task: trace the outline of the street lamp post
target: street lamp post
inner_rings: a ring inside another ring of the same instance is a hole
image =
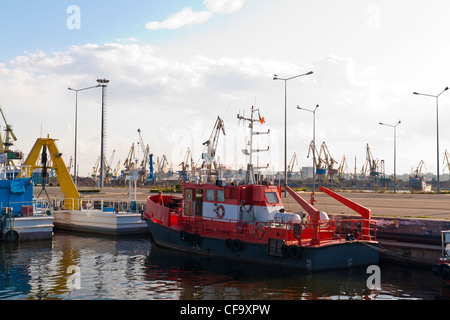
[[[75,143],[74,152],[74,183],[76,187],[77,185],[77,117],[78,119],[77,112],[78,96],[78,92],[94,88],[100,87],[100,85],[96,85],[98,86],[93,86],[85,88],[79,89],[74,89],[69,87],[68,90],[73,91],[76,93],[76,97],[75,114],[75,130],[74,128],[75,134],[75,140],[74,145]]]
[[[401,123],[400,119],[395,125],[386,124],[381,122],[378,123],[381,125],[388,126],[394,128],[394,193],[396,193],[396,127]]]
[[[315,192],[315,178],[316,164],[315,166],[316,159],[315,154],[316,150],[315,139],[315,115],[316,111],[319,106],[320,105],[316,105],[315,109],[313,110],[302,108],[299,106],[297,106],[297,109],[302,110],[304,110],[312,113],[313,115],[313,149],[314,147],[313,154],[313,195]]]
[[[314,71],[310,71],[310,72],[287,78],[281,78],[277,76],[279,75],[274,74],[273,80],[280,80],[284,81],[285,85],[285,134],[284,153],[284,166],[285,184],[286,188],[287,186],[287,81],[296,78],[303,76],[312,74],[313,72]],[[287,195],[287,191],[285,187],[285,193],[284,191],[285,198]]]
[[[436,123],[437,141],[437,192],[439,195],[440,191],[440,187],[439,168],[439,133],[438,104],[438,99],[440,95],[449,89],[447,86],[442,92],[437,95],[423,94],[424,93],[413,92],[413,94],[418,95],[428,96],[431,97],[436,98]]]

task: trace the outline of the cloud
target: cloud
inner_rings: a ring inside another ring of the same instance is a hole
[[[161,22],[156,21],[148,22],[146,25],[146,29],[153,30],[160,30],[164,29],[173,30],[185,27],[190,27],[197,24],[202,24],[212,18],[213,14],[227,14],[232,13],[240,9],[243,5],[245,0],[205,0],[204,3],[206,7],[207,11],[194,11],[189,7],[184,8],[179,12],[173,14],[168,18]]]
[[[205,0],[204,3],[209,11],[216,14],[227,14],[232,13],[239,10],[243,5],[244,4],[244,0]]]
[[[172,15],[167,19],[161,22],[150,22],[146,24],[146,28],[152,30],[156,30],[165,29],[172,30],[181,28],[187,26],[189,27],[196,24],[202,24],[208,20],[212,17],[212,12],[206,11],[194,12],[191,8],[187,7],[187,8],[182,9],[182,11]]]
[[[138,141],[137,128],[141,129],[144,140],[156,157],[165,154],[177,171],[188,146],[198,159],[203,151],[202,143],[207,140],[218,115],[224,118],[227,136],[219,138],[219,153],[221,162],[234,168],[242,167],[246,160],[241,151],[245,146],[247,131],[237,125],[236,114],[244,111],[249,116],[249,108],[256,104],[267,121],[259,131],[270,129],[272,134],[264,141],[257,138],[258,148],[270,147],[270,151],[259,156],[260,163],[270,163],[270,168],[282,169],[284,161],[284,87],[282,82],[271,80],[275,72],[285,77],[313,70],[313,75],[293,80],[288,85],[288,158],[296,151],[301,167],[311,164],[306,155],[312,132],[311,115],[296,109],[296,104],[311,109],[316,103],[320,105],[317,116],[317,141],[325,141],[336,159],[357,157],[360,164],[364,160],[366,143],[370,143],[375,158],[390,159],[390,151],[382,154],[381,150],[391,150],[391,133],[378,126],[379,121],[396,121],[409,105],[403,105],[398,95],[398,88],[376,85],[373,76],[361,75],[353,60],[346,57],[330,56],[308,62],[296,63],[283,60],[257,58],[249,56],[237,57],[213,57],[206,54],[189,56],[182,51],[177,55],[159,47],[137,43],[110,43],[103,45],[89,44],[71,47],[61,52],[44,52],[28,53],[0,66],[0,102],[19,139],[18,145],[20,150],[27,154],[43,126],[42,134],[58,139],[59,148],[68,158],[73,154],[74,96],[66,87],[81,88],[95,85],[98,78],[109,78],[107,106],[107,159],[115,149],[116,160],[125,159],[132,143]],[[81,174],[88,174],[97,159],[100,148],[100,90],[94,89],[79,93],[78,162]],[[403,130],[412,125],[412,121],[402,115],[402,128],[399,127],[399,142]],[[400,146],[406,150],[415,148],[404,141]]]

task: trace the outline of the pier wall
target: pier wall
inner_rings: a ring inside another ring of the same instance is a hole
[[[400,262],[418,266],[428,268],[437,263],[441,255],[441,231],[450,229],[450,220],[442,220],[413,218],[381,217],[374,216],[371,218],[377,222],[377,239],[381,246],[380,260],[390,262]],[[330,219],[345,219],[358,218],[358,216],[345,214],[329,214]]]

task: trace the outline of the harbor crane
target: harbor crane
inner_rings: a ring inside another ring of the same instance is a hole
[[[421,160],[418,165],[416,169],[417,170],[412,171],[412,175],[417,176],[415,177],[419,177],[421,175],[422,169],[425,169],[426,171],[426,166],[424,162],[424,160]]]
[[[219,137],[221,131],[226,136],[224,124],[224,121],[218,116],[215,124],[209,139],[202,144],[205,146],[205,151],[202,155],[203,162],[201,168],[213,169],[211,168],[214,167],[214,169],[218,169],[218,166],[215,160],[215,156],[217,148]]]
[[[338,170],[339,179],[344,180],[346,175],[350,177],[352,173],[349,168],[347,163],[346,156],[344,155],[341,161],[337,170]],[[356,177],[355,178],[356,180]]]
[[[14,151],[10,150],[11,146],[13,146],[13,142],[17,141],[17,138],[13,131],[12,126],[6,119],[5,115],[1,106],[0,107],[0,112],[2,115],[3,119],[5,123],[5,136],[4,141],[1,136],[0,134],[0,153],[6,153],[7,157],[7,165],[14,165],[13,159],[14,160],[21,160],[23,156],[21,151]]]
[[[379,170],[380,162],[379,160],[374,158],[371,152],[370,148],[368,144],[366,144],[366,160],[362,168],[361,173],[361,174],[366,175],[369,173],[370,177],[374,178],[380,174]]]
[[[324,164],[326,164],[325,160],[321,158],[321,155],[315,146],[314,141],[315,140],[312,140],[309,146],[307,157],[308,159],[309,157],[312,152],[315,157],[315,166],[316,170],[313,173],[314,182],[317,176],[320,185],[320,181],[324,181],[325,177],[326,169],[324,168]]]
[[[133,161],[135,158],[135,146],[133,142],[132,144],[127,157],[124,162],[125,171],[128,173],[132,170],[136,169],[135,168],[135,164]]]
[[[149,162],[149,159],[150,149],[149,145],[145,146],[140,129],[137,130],[137,131],[139,135],[140,143],[143,153],[143,157],[140,164],[139,177],[140,181],[144,181],[146,180],[148,171],[147,170],[147,166]]]
[[[157,157],[157,180],[161,178],[166,171],[168,163],[167,157],[164,154],[161,158]]]
[[[443,169],[443,173],[447,167],[448,168],[450,173],[450,155],[447,149],[446,148],[444,155],[443,164],[445,164],[444,168]]]
[[[418,165],[416,169],[417,170],[412,170],[411,175],[409,179],[409,184],[412,191],[424,191],[426,188],[426,184],[425,177],[421,175],[422,171],[423,168],[427,169],[423,160],[421,160]]]
[[[188,147],[185,157],[182,163],[178,164],[180,165],[182,169],[183,170],[179,171],[179,177],[178,181],[180,181],[180,180],[184,182],[189,180],[190,179],[190,175],[195,175],[195,165],[193,161],[191,149]],[[189,171],[190,168],[190,173]]]
[[[291,176],[294,169],[294,165],[297,165],[298,167],[298,162],[296,153],[294,151],[294,153],[291,159],[287,168],[288,173],[288,177],[290,177]]]
[[[338,174],[338,170],[334,168],[334,165],[339,163],[331,156],[331,154],[325,142],[323,142],[321,146],[320,153],[321,156],[323,153],[323,160],[327,167],[328,176],[328,180],[331,182],[333,180],[334,176]]]

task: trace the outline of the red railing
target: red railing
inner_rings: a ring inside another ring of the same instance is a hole
[[[210,237],[239,239],[246,242],[267,243],[269,238],[283,240],[286,242],[297,242],[303,245],[318,245],[328,242],[339,242],[357,240],[367,240],[376,241],[376,222],[371,220],[370,221],[356,220],[331,220],[314,224],[311,223],[295,225],[291,223],[257,222],[253,221],[240,221],[227,219],[223,219],[199,217],[190,217],[173,215],[171,221],[172,228],[176,226],[183,230],[188,232]],[[313,235],[316,235],[316,238],[312,243]],[[364,235],[369,233],[369,237]]]

